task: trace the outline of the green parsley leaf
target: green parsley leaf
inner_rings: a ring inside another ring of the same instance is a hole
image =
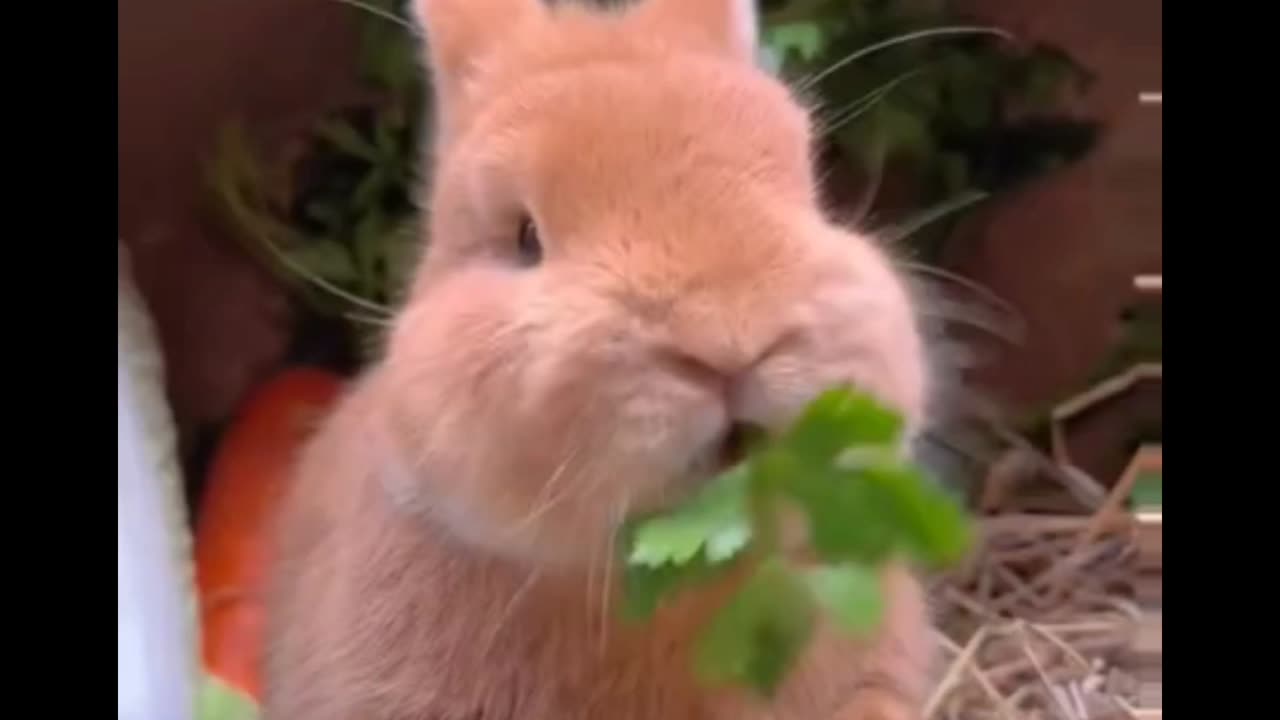
[[[875,572],[863,565],[850,563],[834,566],[822,566],[806,570],[804,577],[816,600],[831,612],[840,626],[853,633],[865,633],[874,630],[882,619],[885,609],[880,578]]]
[[[745,547],[751,536],[748,496],[749,467],[740,465],[715,478],[684,506],[668,514],[657,516],[642,522],[635,529],[629,563],[653,568],[668,563],[685,564],[702,550],[708,562],[715,564],[730,559]]]
[[[807,643],[814,626],[814,604],[804,581],[776,557],[765,560],[753,575],[705,629],[697,645],[695,668],[700,677],[711,683],[735,682],[748,684],[769,695],[778,686],[789,666]]]

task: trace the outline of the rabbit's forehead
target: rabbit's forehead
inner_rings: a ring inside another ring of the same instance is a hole
[[[660,185],[666,193],[673,183],[686,185],[694,193],[704,184],[723,185],[727,176],[755,182],[783,195],[794,192],[807,196],[812,187],[808,118],[782,87],[732,68],[684,63],[672,66],[605,64],[531,78],[493,105],[487,119],[488,130],[474,135],[511,163],[510,170],[521,176],[522,193],[562,202],[565,196],[590,191],[595,197],[622,196],[644,192],[648,186]],[[491,142],[500,136],[500,147]]]
[[[755,71],[717,62],[601,63],[527,79],[512,110],[526,112],[524,118],[545,135],[583,140],[679,143],[703,147],[722,145],[748,155],[751,149],[742,147],[744,141],[761,150],[802,147],[808,143],[808,117],[794,102],[785,88]]]

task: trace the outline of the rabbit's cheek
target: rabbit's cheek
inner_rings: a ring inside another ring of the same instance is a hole
[[[617,442],[612,450],[621,456],[633,459],[648,470],[646,476],[635,479],[627,491],[637,504],[646,507],[664,502],[673,492],[680,492],[701,468],[702,454],[721,435],[726,423],[725,407],[720,399],[703,388],[674,377],[655,366],[641,370],[632,380],[618,379],[630,386],[616,407],[616,414],[611,420],[616,429]]]

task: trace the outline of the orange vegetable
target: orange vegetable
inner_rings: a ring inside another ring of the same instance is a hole
[[[344,382],[340,376],[320,369],[298,368],[284,371],[256,390],[244,405],[223,438],[213,460],[197,515],[195,543],[197,585],[201,610],[202,651],[205,670],[256,699],[260,699],[259,663],[263,642],[263,577],[271,540],[271,524],[279,498],[304,442],[336,399]]]

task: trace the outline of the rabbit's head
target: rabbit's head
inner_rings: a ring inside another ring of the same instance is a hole
[[[398,485],[464,540],[540,562],[579,563],[604,544],[626,514],[667,503],[721,466],[739,426],[784,424],[819,391],[849,382],[891,404],[916,425],[922,420],[927,377],[909,294],[888,259],[870,240],[831,222],[819,206],[811,159],[810,119],[785,85],[756,67],[755,12],[746,0],[644,0],[608,10],[534,0],[415,0],[435,92],[436,131],[430,196],[424,199],[430,243],[391,336],[381,378],[393,446],[401,458]]]

